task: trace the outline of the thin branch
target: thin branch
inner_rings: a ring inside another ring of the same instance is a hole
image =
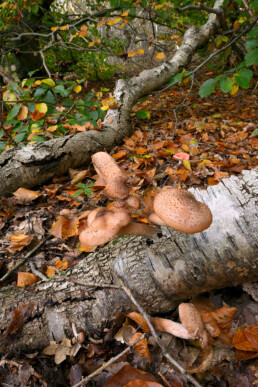
[[[52,235],[49,235],[45,238],[29,252],[26,255],[19,263],[12,268],[0,279],[0,283],[1,283],[6,279],[17,269],[25,263],[28,259],[29,258],[42,246],[43,246],[46,241],[52,237]]]
[[[158,336],[151,322],[148,314],[138,302],[134,296],[132,292],[126,285],[123,279],[117,272],[116,275],[121,284],[121,286],[124,291],[127,295],[131,301],[138,309],[142,316],[145,320],[147,323],[152,334],[154,339],[161,350],[163,355],[168,361],[171,364],[189,381],[197,387],[202,387],[195,378],[190,375],[186,371],[168,352],[166,348]]]
[[[73,387],[79,387],[88,382],[94,377],[98,375],[109,366],[117,361],[117,360],[128,352],[137,344],[145,338],[145,334],[143,334],[136,342],[126,348],[126,349],[116,356],[111,358],[111,359],[102,366],[92,373],[86,377],[78,383],[72,386]]]

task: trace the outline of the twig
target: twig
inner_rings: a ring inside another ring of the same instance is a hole
[[[42,273],[36,269],[34,264],[31,262],[29,262],[30,270],[31,268],[32,273],[36,275],[40,278],[41,278],[42,281],[48,281],[48,278]]]
[[[203,62],[198,66],[191,72],[186,75],[182,78],[182,80],[196,73],[200,69],[214,57],[225,50],[233,44],[238,40],[245,34],[251,30],[252,28],[256,23],[258,19],[258,17],[256,17],[254,21],[245,29],[235,38],[232,40],[226,45],[219,50],[216,51],[212,54]],[[156,92],[151,93],[153,94],[158,94],[163,92],[167,90],[179,82],[180,81],[176,81],[171,84],[168,85],[164,88],[163,89]]]
[[[143,334],[136,342],[126,348],[126,349],[116,356],[111,358],[109,361],[92,373],[86,377],[78,383],[72,386],[73,387],[78,387],[88,382],[94,377],[98,375],[105,369],[110,365],[114,363],[122,356],[128,352],[138,343],[145,338],[145,334]]]
[[[141,314],[147,323],[152,334],[154,339],[160,348],[164,357],[168,360],[168,362],[174,366],[184,377],[197,387],[202,387],[195,378],[194,378],[189,374],[186,371],[172,356],[168,353],[166,348],[158,336],[151,322],[148,314],[138,302],[135,298],[131,291],[125,284],[122,278],[117,272],[116,275],[121,284],[121,286],[131,301],[138,309]]]
[[[36,246],[29,252],[26,255],[17,265],[12,268],[0,279],[0,283],[4,281],[7,278],[17,269],[22,265],[43,245],[44,245],[45,242],[53,236],[51,235],[49,235],[45,238]]]

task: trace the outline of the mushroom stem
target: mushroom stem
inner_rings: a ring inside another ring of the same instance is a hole
[[[156,235],[156,230],[151,226],[145,224],[133,222],[130,222],[129,224],[121,228],[120,228],[118,236],[119,235],[136,235],[148,237],[152,237]]]

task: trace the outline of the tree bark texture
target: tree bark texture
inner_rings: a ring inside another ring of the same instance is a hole
[[[258,224],[255,206],[258,190],[258,169],[249,171],[244,171],[240,177],[231,176],[215,186],[210,186],[207,190],[191,189],[196,198],[209,206],[213,215],[213,222],[209,229],[197,234],[184,234],[165,227],[158,229],[157,236],[151,239],[145,239],[141,237],[121,238],[117,244],[98,249],[95,253],[91,253],[77,266],[69,271],[67,276],[85,283],[93,282],[99,285],[88,287],[79,285],[61,278],[54,278],[50,281],[37,283],[34,288],[26,290],[10,286],[0,290],[0,327],[3,332],[10,320],[11,311],[17,308],[19,302],[35,304],[35,309],[32,316],[12,342],[13,348],[17,347],[22,350],[32,351],[46,346],[50,340],[60,341],[64,335],[71,335],[71,324],[75,323],[77,330],[82,329],[86,332],[102,334],[104,328],[109,327],[117,311],[131,312],[135,308],[122,290],[114,288],[102,288],[101,284],[119,285],[117,274],[122,277],[141,305],[151,314],[168,312],[178,305],[180,301],[188,299],[194,295],[220,288],[258,280],[257,233]]]
[[[109,110],[107,114],[101,131],[90,131],[55,139],[42,143],[30,145],[24,148],[16,148],[7,150],[0,155],[0,197],[9,195],[20,187],[30,188],[43,183],[55,175],[65,174],[71,168],[75,168],[89,163],[92,154],[104,149],[108,151],[123,141],[123,139],[131,134],[130,114],[132,108],[139,98],[152,92],[167,83],[176,74],[188,65],[197,48],[204,46],[220,27],[220,19],[214,14],[210,14],[207,23],[200,28],[192,27],[187,30],[181,45],[172,59],[155,68],[141,72],[139,76],[126,80],[119,79],[113,93],[120,108]],[[213,6],[217,9],[222,9],[223,0],[217,0]]]

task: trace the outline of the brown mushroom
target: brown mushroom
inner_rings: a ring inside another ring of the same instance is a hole
[[[127,211],[123,209],[109,210],[101,208],[97,208],[99,209],[93,210],[90,215],[89,213],[90,221],[88,219],[88,227],[82,231],[79,237],[82,246],[88,246],[93,247],[102,245],[108,242],[117,236],[121,228],[129,223],[131,218]]]
[[[106,185],[102,193],[111,198],[124,199],[129,195],[129,190],[126,184],[128,179],[123,173],[115,161],[108,153],[104,152],[96,152],[92,157],[92,161],[99,177],[97,181],[99,185]]]
[[[185,190],[176,189],[171,187],[164,187],[156,196],[154,200],[154,210],[156,215],[168,226],[182,232],[190,234],[200,232],[209,227],[212,222],[212,214],[208,207],[204,204],[196,200],[193,194]]]
[[[154,228],[153,227],[146,224],[134,222],[130,222],[119,230],[119,235],[136,235],[148,237],[152,237],[156,235],[156,232]]]
[[[180,320],[182,324],[187,330],[193,339],[201,339],[202,341],[202,347],[208,346],[207,345],[208,341],[208,334],[206,330],[205,329],[203,322],[201,318],[201,315],[197,308],[192,304],[190,303],[180,303],[179,308],[178,307]]]

